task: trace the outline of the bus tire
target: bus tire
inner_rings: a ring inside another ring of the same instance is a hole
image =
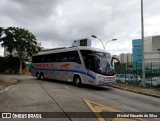
[[[40,80],[40,75],[38,71],[36,74],[37,80]]]
[[[40,79],[43,80],[44,80],[44,73],[42,71],[40,74]]]
[[[73,81],[75,86],[80,87],[81,85],[81,78],[77,75],[75,76],[74,77]]]

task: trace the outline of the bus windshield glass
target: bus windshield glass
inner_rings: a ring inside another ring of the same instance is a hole
[[[109,76],[111,76],[115,74],[112,66],[111,65],[111,55],[108,53],[93,51],[84,50],[82,51],[81,51],[84,61],[86,68],[96,73],[98,73],[102,75]]]
[[[96,62],[94,63],[97,63],[97,69],[98,73],[102,74],[103,75],[110,75],[114,74],[113,69],[111,66],[110,61],[111,63],[111,55],[109,53],[95,52],[95,60]]]

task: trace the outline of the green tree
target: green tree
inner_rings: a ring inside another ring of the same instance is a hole
[[[19,58],[11,56],[7,57],[0,57],[0,73],[18,73],[19,71],[19,67],[20,61],[19,63]],[[24,67],[24,62],[23,65]]]
[[[1,37],[1,36],[3,32],[3,28],[1,26],[0,29],[0,39]]]
[[[40,47],[36,40],[36,38],[32,33],[27,30],[23,28],[15,27],[9,27],[5,29],[4,28],[2,32],[3,34],[0,38],[0,42],[3,42],[0,44],[4,47],[6,47],[6,49],[10,54],[11,55],[15,56],[13,57],[18,57],[20,60],[20,73],[22,73],[22,62],[27,61],[31,58],[32,55],[38,53],[38,50],[39,52],[41,48]]]

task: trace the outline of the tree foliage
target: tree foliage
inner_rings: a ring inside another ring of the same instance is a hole
[[[34,54],[38,52],[40,49],[40,47],[36,41],[36,39],[34,35],[32,33],[25,29],[17,27],[9,27],[5,29],[4,29],[2,33],[3,33],[2,36],[4,33],[4,37],[3,35],[0,40],[2,41],[2,44],[1,44],[4,48],[5,46],[7,50],[11,55],[14,50],[14,56],[16,56],[23,60],[23,61],[28,59],[28,57],[30,57]]]
[[[19,58],[10,56],[6,57],[0,57],[0,73],[18,73],[19,71],[20,61],[19,63]],[[23,62],[23,69],[25,65]]]
[[[0,27],[0,39],[2,34],[3,29],[4,28]]]
[[[30,57],[34,54],[36,54],[39,50],[40,52],[40,47],[36,40],[36,38],[32,33],[27,30],[23,28],[15,27],[9,27],[5,29],[1,27],[0,30],[0,40],[2,47],[6,47],[6,49],[10,54],[11,55],[15,56],[13,57],[18,57],[20,60],[20,64],[21,62],[20,66],[22,66],[22,62],[24,61],[28,61]]]

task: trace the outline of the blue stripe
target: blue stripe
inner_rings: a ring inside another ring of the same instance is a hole
[[[31,68],[36,70],[40,70],[53,71],[61,71],[74,72],[83,74],[88,76],[94,79],[97,78],[95,76],[89,73],[83,71],[70,69],[65,69],[51,68],[36,68],[32,66]]]

